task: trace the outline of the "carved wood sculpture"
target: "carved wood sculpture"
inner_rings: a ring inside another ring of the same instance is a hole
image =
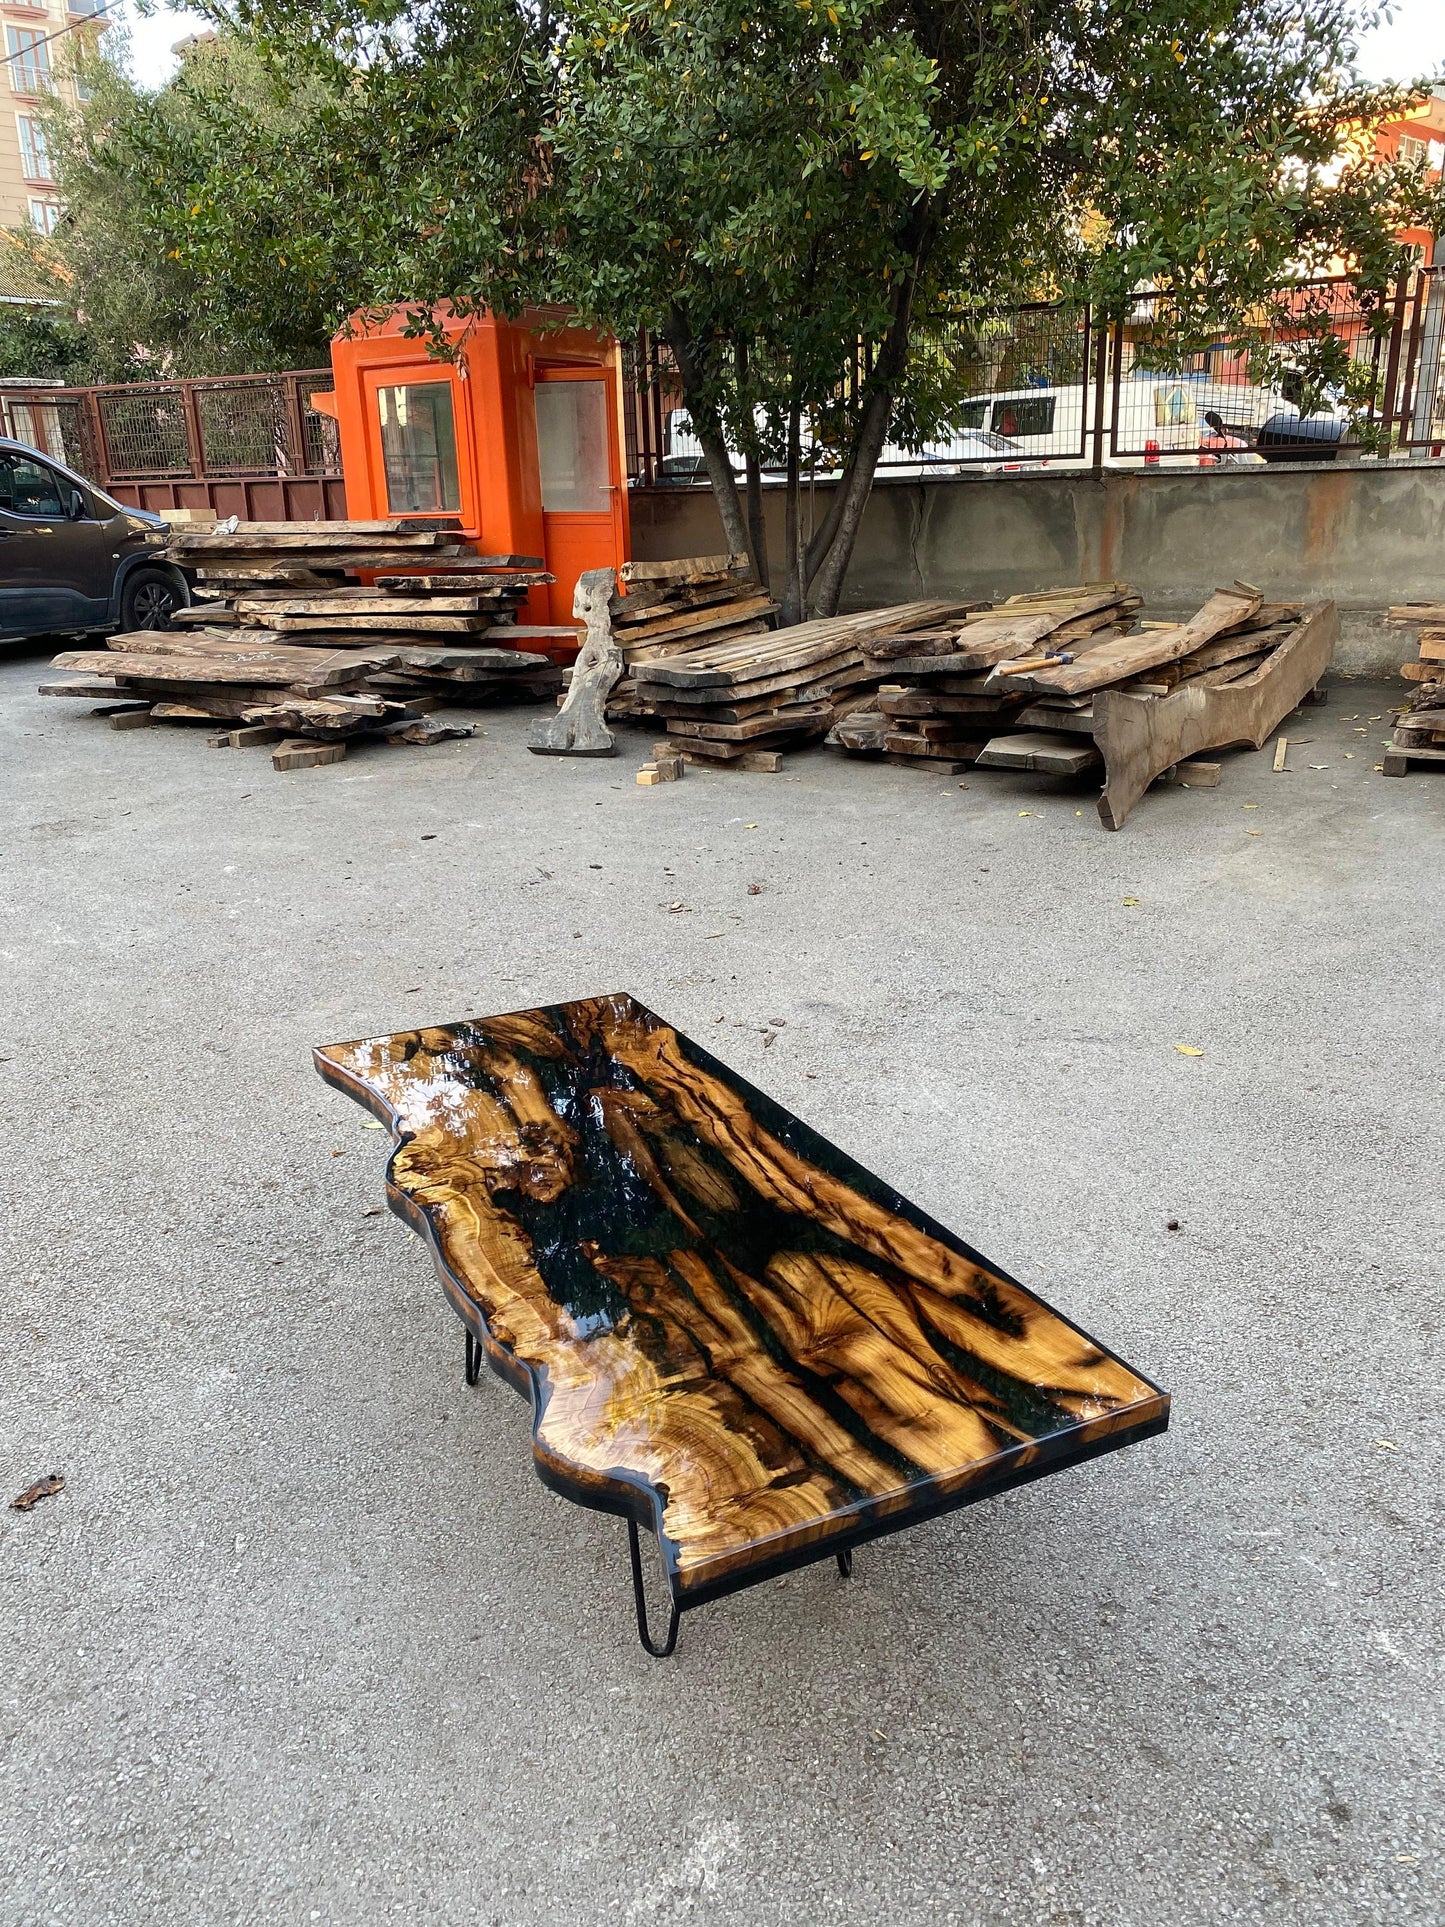
[[[1169,1397],[917,1208],[630,997],[617,995],[316,1050],[319,1073],[389,1123],[397,1143],[387,1173],[390,1206],[430,1242],[444,1288],[466,1326],[469,1381],[485,1359],[533,1403],[533,1453],[542,1480],[578,1502],[628,1517],[640,1632],[650,1652],[670,1653],[680,1611],[821,1558],[848,1570],[853,1545],[1166,1429]],[[647,1633],[636,1525],[657,1532],[671,1595],[672,1625],[662,1648]]]
[[[1333,602],[1313,605],[1252,674],[1225,686],[1211,687],[1192,683],[1166,696],[1141,696],[1118,690],[1100,690],[1093,698],[1094,736],[1105,762],[1106,786],[1097,806],[1105,828],[1118,829],[1150,786],[1167,768],[1207,750],[1236,745],[1258,748],[1318,682],[1331,661],[1338,632],[1338,614]]]
[[[574,595],[574,616],[587,623],[586,639],[579,654],[564,703],[553,718],[533,723],[526,746],[535,754],[600,756],[617,754],[614,736],[605,723],[606,702],[624,667],[622,651],[612,632],[609,604],[617,586],[614,569],[585,571],[579,578]]]

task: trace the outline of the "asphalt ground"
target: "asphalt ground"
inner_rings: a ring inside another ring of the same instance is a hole
[[[0,1519],[0,1913],[6,1927],[695,1923],[1107,1927],[1425,1923],[1440,1919],[1441,956],[1445,773],[1377,774],[1392,687],[1349,683],[1293,720],[1288,774],[1263,755],[1229,755],[1219,789],[1156,791],[1117,835],[1099,828],[1086,784],[996,772],[951,779],[809,751],[776,776],[718,773],[640,790],[641,736],[614,762],[530,758],[523,713],[488,712],[470,743],[357,753],[337,768],[278,776],[264,751],[212,751],[197,730],[111,731],[78,704],[38,699],[40,654],[0,662],[0,970],[4,1180],[0,1496],[61,1472],[64,1493]],[[379,1207],[386,1140],[312,1072],[312,1044],[628,988],[1174,1392],[1170,1434],[861,1550],[851,1583],[822,1565],[685,1617],[675,1659],[651,1661],[635,1641],[623,1523],[550,1496],[531,1470],[524,1408],[500,1380],[462,1386],[461,1333],[418,1242]]]

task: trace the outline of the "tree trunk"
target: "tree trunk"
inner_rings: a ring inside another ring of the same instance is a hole
[[[780,627],[788,627],[802,620],[805,608],[806,586],[801,522],[800,453],[801,407],[796,395],[790,403],[786,465],[785,545],[786,567],[786,583],[778,620]]]
[[[764,591],[771,586],[763,516],[761,485],[761,473],[751,387],[749,380],[749,344],[741,338],[736,345],[736,365],[739,423],[745,462],[745,492],[749,545],[754,573]]]
[[[747,524],[715,402],[705,392],[702,372],[684,316],[674,308],[664,337],[672,350],[692,425],[702,447],[705,465],[722,525],[726,546],[732,554],[750,553]]]
[[[927,245],[924,240],[894,298],[892,319],[874,369],[854,452],[810,552],[806,604],[809,613],[818,617],[835,615],[888,429],[896,390],[906,368],[915,294]]]

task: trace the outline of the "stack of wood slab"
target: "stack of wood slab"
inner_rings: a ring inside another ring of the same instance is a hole
[[[628,562],[619,570],[620,590],[612,599],[609,611],[612,634],[621,651],[625,670],[608,698],[607,713],[609,720],[641,720],[651,714],[646,689],[633,672],[637,665],[666,661],[705,646],[768,633],[778,606],[761,588],[745,555],[720,554],[660,562]]]
[[[973,611],[962,623],[893,639],[875,650],[875,660],[888,655],[890,673],[870,711],[849,717],[835,735],[841,747],[933,768],[998,767],[1077,775],[1100,764],[1094,742],[1094,695],[1105,688],[1158,697],[1186,684],[1217,686],[1241,679],[1255,670],[1300,616],[1297,606],[1265,605],[1258,592],[1242,587],[1219,591],[1189,623],[1147,623],[1131,634],[1140,599],[1125,583],[1099,583],[1011,598],[994,608]]]
[[[813,620],[779,631],[697,643],[671,656],[634,660],[630,671],[640,712],[664,721],[669,744],[689,761],[776,770],[781,752],[824,736],[850,711],[867,700],[882,671],[868,652],[872,645],[901,631],[917,631],[949,620],[972,604],[931,599],[851,615]]]
[[[1382,767],[1385,775],[1405,775],[1411,765],[1445,765],[1445,604],[1405,604],[1390,607],[1387,619],[1393,624],[1412,626],[1417,630],[1417,659],[1401,664],[1401,677],[1412,686],[1402,709],[1398,711],[1390,748],[1384,752]]]
[[[176,529],[167,555],[195,575],[200,600],[166,631],[113,636],[104,650],[66,651],[52,666],[79,674],[44,686],[44,693],[127,706],[128,721],[223,722],[232,734],[257,742],[269,731],[328,745],[327,760],[339,760],[347,740],[370,735],[417,744],[471,733],[430,713],[448,703],[547,698],[560,686],[560,671],[545,649],[576,648],[576,629],[522,629],[514,619],[530,588],[551,581],[528,557],[481,556],[435,524],[390,523],[238,524]],[[282,768],[309,760],[283,743],[275,758]]]
[[[276,643],[355,649],[381,641],[406,651],[405,661],[388,672],[391,693],[467,701],[509,694],[537,698],[554,692],[559,680],[547,664],[572,659],[579,643],[577,626],[521,626],[516,618],[531,589],[552,582],[537,557],[483,556],[437,525],[392,521],[301,524],[223,524],[216,530],[175,531],[167,554],[197,577],[197,606],[180,617],[181,626],[228,632],[260,648]],[[494,679],[489,670],[498,649],[515,649],[545,660],[531,677]]]
[[[973,765],[1000,730],[1014,728],[1031,703],[1027,692],[998,685],[992,670],[1001,660],[1045,647],[1066,653],[1104,637],[1113,637],[1132,623],[1140,599],[1124,584],[1109,583],[1016,596],[996,607],[968,605],[961,619],[905,631],[869,644],[870,657],[883,674],[874,703],[840,723],[833,741],[852,752],[881,754],[894,762],[944,773]],[[1062,760],[1072,769],[1079,760],[1077,743]]]

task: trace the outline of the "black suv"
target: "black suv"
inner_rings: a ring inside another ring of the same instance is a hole
[[[165,628],[172,612],[191,603],[186,577],[160,555],[170,536],[160,516],[118,503],[92,483],[22,443],[0,437],[0,639],[18,639],[39,634]]]

